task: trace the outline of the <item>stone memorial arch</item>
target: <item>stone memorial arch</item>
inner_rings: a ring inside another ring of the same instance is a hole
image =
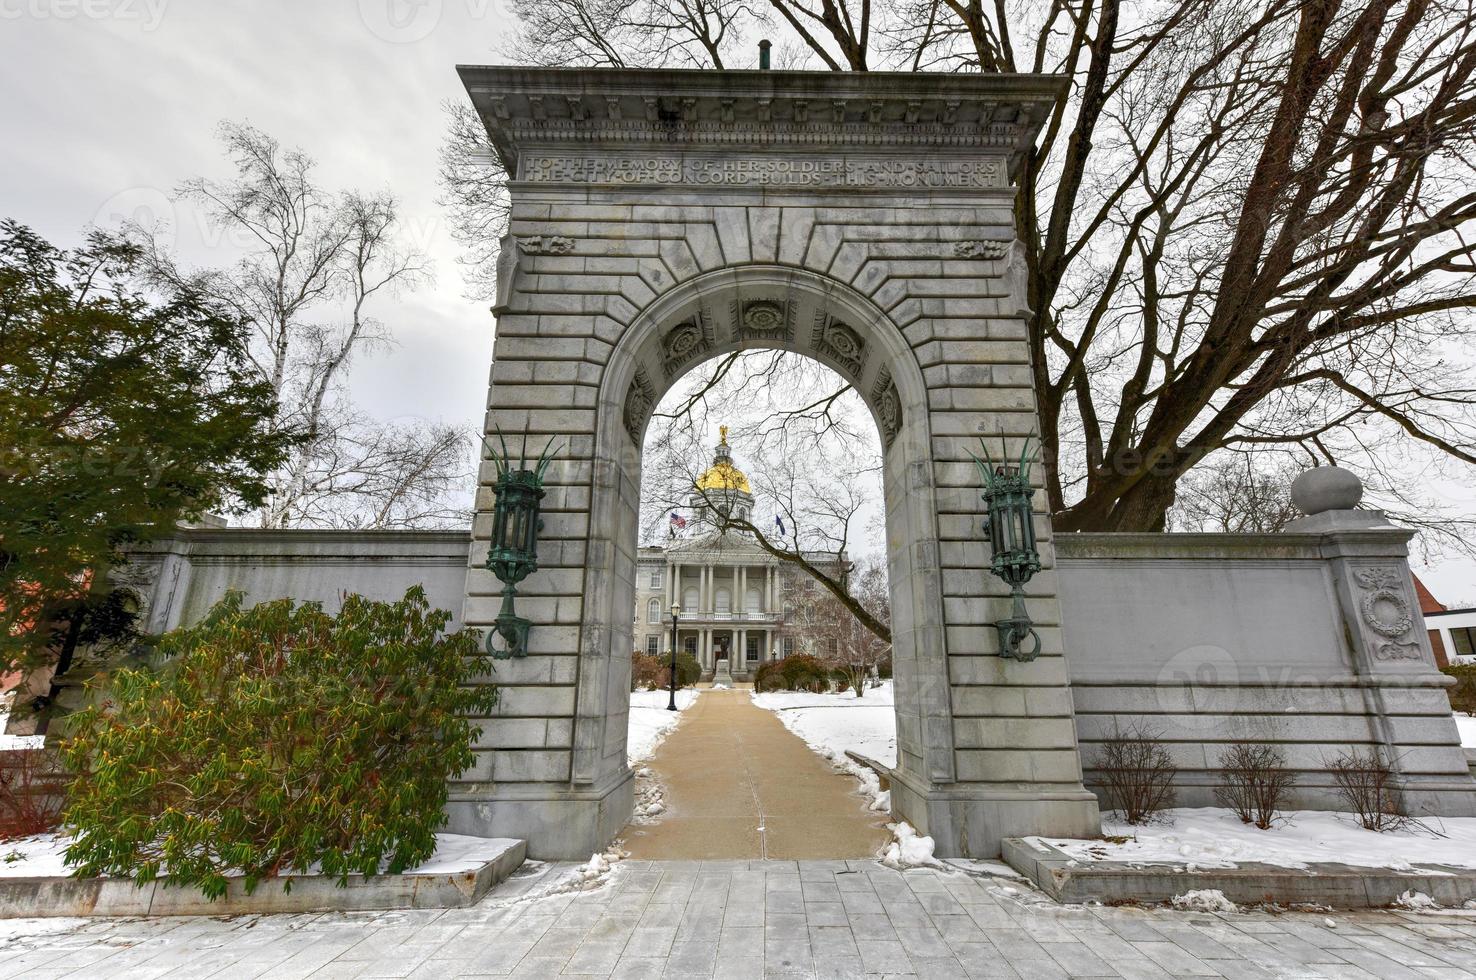
[[[1042,637],[1042,654],[1030,664],[1000,658],[993,622],[1009,614],[1008,588],[989,573],[974,452],[982,435],[1015,451],[1036,426],[1012,205],[1011,170],[1065,87],[1060,79],[1035,76],[462,67],[461,76],[510,175],[511,226],[502,247],[487,432],[528,433],[536,448],[555,435],[563,448],[549,475],[538,569],[519,588],[518,612],[534,622],[527,657],[497,663],[503,696],[495,717],[485,720],[475,768],[451,789],[452,830],[527,838],[531,857],[582,857],[604,845],[630,816],[634,784],[625,757],[642,438],[655,404],[683,373],[709,357],[741,348],[786,348],[816,358],[852,382],[874,415],[884,446],[887,550],[892,588],[899,753],[892,779],[894,812],[935,837],[941,855],[995,855],[1001,837],[1032,833],[1080,836],[1098,831],[1097,799],[1082,786],[1047,515],[1037,514],[1045,568],[1029,585],[1030,611]],[[483,464],[463,620],[486,629],[499,609],[501,584],[481,566],[487,552],[494,471]]]

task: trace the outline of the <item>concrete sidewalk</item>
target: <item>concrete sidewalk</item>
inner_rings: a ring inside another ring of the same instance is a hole
[[[634,859],[685,860],[730,859],[839,859],[872,857],[888,838],[885,814],[869,811],[854,779],[838,771],[787,730],[774,714],[752,705],[748,691],[708,690],[687,710],[679,726],[664,740],[648,764],[662,784],[667,810],[656,825],[628,825],[621,835]]]

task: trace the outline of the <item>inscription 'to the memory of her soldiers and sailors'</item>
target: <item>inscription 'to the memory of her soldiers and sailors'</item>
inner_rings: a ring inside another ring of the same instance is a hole
[[[523,160],[522,180],[550,182],[581,182],[618,184],[769,185],[944,188],[955,187],[1007,187],[1006,161],[993,156],[972,160],[863,160],[775,158],[737,158],[697,159],[663,156],[586,157],[540,156]]]

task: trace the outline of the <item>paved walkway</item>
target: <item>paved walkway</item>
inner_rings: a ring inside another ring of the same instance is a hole
[[[314,978],[613,977],[822,978],[1024,978],[1030,980],[1075,977],[1381,978],[1387,980],[1476,976],[1476,914],[1422,915],[1386,912],[1343,914],[1196,913],[1054,906],[1018,883],[927,869],[897,872],[870,862],[625,862],[621,863],[593,891],[559,893],[560,882],[572,880],[577,866],[563,863],[508,880],[473,909],[253,917],[6,921],[0,924],[0,977],[139,978]]]
[[[836,859],[873,857],[888,838],[885,815],[869,811],[855,779],[839,772],[786,729],[773,713],[752,705],[748,691],[708,690],[683,712],[681,724],[664,740],[648,763],[662,784],[667,809],[657,824],[629,825],[622,833],[627,851],[636,859]]]

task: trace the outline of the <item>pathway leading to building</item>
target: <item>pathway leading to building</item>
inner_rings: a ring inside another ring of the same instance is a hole
[[[627,826],[622,835],[633,858],[652,860],[765,859],[769,860],[871,858],[888,839],[885,815],[868,810],[853,778],[838,772],[786,728],[773,713],[752,705],[748,690],[708,690],[684,714],[683,720],[658,748],[648,764],[662,782],[667,810],[658,824]]]

